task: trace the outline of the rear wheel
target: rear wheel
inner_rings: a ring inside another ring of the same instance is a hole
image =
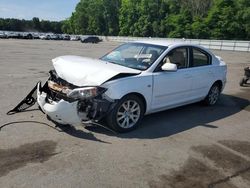
[[[216,104],[219,98],[221,91],[220,85],[217,83],[215,83],[210,89],[208,94],[204,101],[206,105],[212,106]]]
[[[239,86],[245,86],[243,85],[247,83],[247,79],[245,77],[241,79],[239,84],[241,85]]]
[[[134,95],[129,95],[124,97],[123,97],[114,108],[107,118],[107,121],[110,127],[119,132],[122,133],[128,132],[135,129],[138,126],[142,119],[144,114],[144,105],[142,101],[138,96]]]

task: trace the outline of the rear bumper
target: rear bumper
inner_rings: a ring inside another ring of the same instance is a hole
[[[58,102],[53,101],[49,102],[48,102],[46,93],[41,91],[40,89],[40,85],[38,83],[37,94],[37,102],[43,112],[47,115],[54,121],[61,124],[64,124],[79,125],[83,123],[78,115],[77,108],[77,101],[72,103],[66,102],[68,101],[61,100]]]

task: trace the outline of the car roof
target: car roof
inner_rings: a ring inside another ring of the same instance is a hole
[[[208,49],[200,45],[192,44],[189,43],[191,42],[185,41],[185,39],[182,40],[184,41],[178,40],[180,41],[166,40],[148,40],[134,41],[130,42],[133,43],[140,43],[156,45],[168,47],[175,46],[173,47],[188,46],[196,47],[202,49],[211,54],[213,54]]]
[[[192,44],[189,43],[191,42],[185,41],[183,38],[183,41],[179,40],[180,41],[167,40],[167,39],[165,40],[148,40],[134,41],[131,43],[135,42],[133,43],[140,43],[149,44],[163,46],[167,47],[174,46],[188,46],[201,47],[200,45]]]
[[[166,46],[167,47],[173,44],[174,42],[175,41],[165,40],[141,40],[139,41],[133,41],[136,43],[142,43],[155,45]]]

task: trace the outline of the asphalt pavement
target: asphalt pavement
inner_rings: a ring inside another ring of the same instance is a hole
[[[20,188],[37,187],[56,188],[62,187],[66,188],[95,187],[173,187],[182,188],[186,187],[209,188],[215,187],[226,188],[250,188],[250,83],[245,87],[239,87],[239,81],[243,74],[243,68],[250,65],[250,52],[213,51],[228,63],[228,82],[217,105],[212,107],[207,107],[198,103],[146,116],[138,130],[124,134],[115,134],[97,126],[85,128],[81,127],[75,128],[67,126],[58,126],[47,120],[46,116],[35,106],[26,112],[19,113],[8,117],[5,113],[19,103],[39,80],[45,81],[48,76],[48,72],[52,67],[51,59],[61,55],[77,55],[98,58],[116,47],[120,43],[110,42],[104,42],[97,44],[83,44],[79,42],[65,41],[15,40],[0,40],[0,118],[0,187],[5,188],[15,187]]]

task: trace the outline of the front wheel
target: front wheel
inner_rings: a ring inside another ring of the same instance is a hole
[[[204,101],[206,105],[211,106],[215,105],[217,102],[219,98],[221,92],[221,88],[220,88],[219,84],[215,83],[210,89],[208,94]]]
[[[130,95],[123,97],[114,108],[107,118],[107,123],[108,121],[109,126],[118,132],[123,133],[128,132],[133,130],[138,126],[142,119],[144,115],[144,105],[142,101],[138,96],[134,95]]]

